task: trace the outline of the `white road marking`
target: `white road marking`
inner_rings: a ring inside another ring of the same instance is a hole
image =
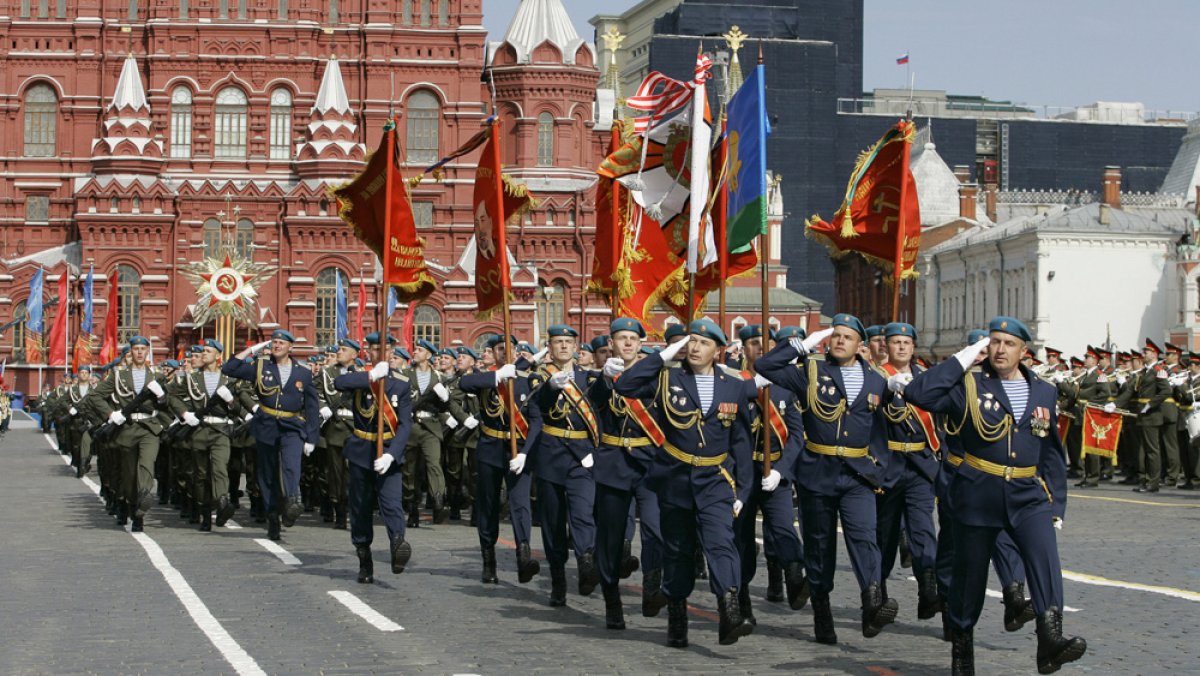
[[[55,439],[48,433],[44,433],[43,435],[46,439],[52,448],[55,452],[59,452],[59,448],[57,443]]]
[[[231,530],[239,530],[243,528],[240,524],[231,519],[226,522],[225,527]]]
[[[1108,579],[1103,577],[1063,570],[1063,578],[1084,584],[1107,587],[1113,587],[1137,591],[1153,593],[1195,602],[1200,602],[1200,593],[1192,591],[1168,587],[1156,586]]]
[[[301,565],[301,561],[281,546],[271,540],[265,539],[255,539],[254,541],[281,560],[284,564],[296,566]]]
[[[327,593],[332,596],[355,614],[381,631],[390,632],[403,631],[403,627],[384,616],[376,611],[350,592],[332,590]]]

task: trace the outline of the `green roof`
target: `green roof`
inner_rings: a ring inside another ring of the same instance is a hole
[[[820,303],[806,296],[785,288],[770,288],[767,295],[772,311],[820,309]],[[726,292],[726,309],[761,309],[762,288],[753,287],[727,287]],[[715,309],[719,300],[719,291],[711,291],[706,298],[710,310]]]

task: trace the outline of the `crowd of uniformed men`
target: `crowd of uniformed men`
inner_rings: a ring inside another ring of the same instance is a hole
[[[764,337],[758,324],[739,331],[737,359],[720,327],[707,319],[666,329],[666,348],[646,348],[644,326],[628,317],[613,320],[609,335],[581,344],[573,327],[553,325],[540,352],[511,336],[492,338],[483,353],[417,341],[411,354],[388,336],[342,341],[304,363],[290,356],[295,339],[286,329],[223,362],[224,346],[212,338],[191,348],[184,362],[148,363],[149,341],[135,336],[116,363],[79,372],[45,397],[41,410],[81,477],[96,463],[108,514],[139,532],[152,505],[170,505],[205,532],[224,525],[244,505],[276,541],[307,510],[349,533],[359,559],[358,582],[373,582],[373,517],[377,510],[386,526],[392,572],[402,573],[413,553],[405,531],[419,526],[423,506],[437,525],[469,513],[480,540],[483,583],[498,583],[495,549],[503,510],[512,522],[518,580],[526,584],[542,571],[531,550],[532,526],[540,524],[554,607],[567,603],[566,564],[574,551],[580,595],[602,588],[608,629],[625,627],[618,582],[642,569],[641,614],[654,618],[666,607],[668,646],[688,645],[687,601],[697,579],[706,579],[719,607],[719,643],[732,644],[756,626],[749,589],[758,565],[758,515],[767,571],[767,599],[800,610],[811,600],[817,642],[837,643],[830,603],[839,526],[861,594],[861,632],[873,638],[899,615],[898,597],[886,584],[900,556],[915,571],[917,618],[942,616],[943,638],[951,643],[953,673],[973,674],[973,631],[984,602],[989,563],[1001,581],[1008,632],[1036,619],[1038,672],[1049,673],[1085,654],[1086,642],[1062,636],[1063,587],[1055,530],[1062,527],[1070,473],[1086,488],[1112,478],[1110,460],[1080,453],[1085,407],[1129,415],[1119,454],[1125,479],[1142,491],[1193,487],[1198,463],[1186,423],[1200,378],[1200,358],[1167,343],[1165,353],[1149,339],[1142,353],[1116,355],[1097,347],[1067,364],[1053,347],[1039,363],[1029,350],[1030,332],[1017,318],[997,317],[959,352],[931,368],[917,358],[918,330],[905,322],[866,327],[852,315],[838,314],[829,329],[812,334],[787,326]],[[1058,413],[1075,420],[1061,440]],[[631,544],[640,531],[640,558]]]

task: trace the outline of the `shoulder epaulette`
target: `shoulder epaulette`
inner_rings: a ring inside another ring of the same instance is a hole
[[[747,379],[745,374],[741,371],[725,364],[717,364],[718,368],[727,375],[743,380]]]

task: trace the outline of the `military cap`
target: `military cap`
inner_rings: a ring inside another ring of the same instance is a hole
[[[307,359],[307,363],[312,364],[321,363],[322,359],[319,355],[313,354],[315,355],[310,355]]]
[[[414,347],[419,347],[429,352],[431,356],[438,354],[438,348],[428,340],[420,339],[415,342]]]
[[[1182,355],[1184,350],[1180,347],[1168,342],[1164,344],[1166,353],[1174,353],[1178,355]]]
[[[577,338],[579,334],[575,329],[567,325],[557,324],[549,327],[547,331],[548,337],[572,337]]]
[[[1200,353],[1188,351],[1188,357],[1190,361],[1195,362],[1200,361]]]
[[[1158,354],[1162,354],[1163,350],[1152,340],[1150,338],[1146,338],[1144,349],[1154,350],[1153,351]]]
[[[357,368],[361,369],[365,367],[365,361],[360,358],[355,358],[354,363]]]
[[[610,336],[622,331],[628,331],[636,333],[639,337],[644,339],[646,335],[644,327],[638,320],[627,317],[620,317],[613,320],[610,325]]]
[[[594,351],[590,343],[586,342],[579,345],[579,351],[583,352],[594,353]]]
[[[122,355],[127,354],[130,350],[130,345],[126,345],[122,346],[119,352]],[[148,345],[148,342],[145,344]]]
[[[1070,364],[1074,367],[1081,367],[1085,365],[1084,361],[1076,357],[1070,357]]]
[[[393,354],[395,356],[400,357],[406,360],[411,361],[411,356],[405,348],[401,346],[394,347]]]
[[[523,352],[527,353],[531,355],[536,354],[536,352],[533,347],[529,344],[525,342],[521,342],[517,345],[516,350],[518,352]]]
[[[379,345],[381,337],[379,332],[375,331],[368,334],[364,337],[364,341],[369,345]],[[395,336],[394,336],[389,333],[387,336],[387,344],[392,345],[396,344],[398,342]]]
[[[162,368],[176,370],[180,368],[180,364],[177,360],[173,359],[167,359],[161,363]],[[105,367],[97,367],[97,371],[101,370]],[[83,368],[81,366],[81,371]]]
[[[1042,365],[1045,362],[1043,362],[1035,356],[1031,355],[1030,356],[1030,357],[1034,366]]]
[[[694,321],[689,325],[688,330],[690,334],[711,339],[721,346],[725,346],[728,342],[726,336],[718,325],[710,319],[699,319]]]
[[[438,355],[441,356],[447,356],[451,358],[456,358],[457,354],[454,349],[446,347],[439,350]]]
[[[1063,354],[1062,350],[1056,349],[1048,346],[1043,349],[1048,359],[1051,355],[1060,356]],[[1093,349],[1091,346],[1088,346],[1089,351]]]
[[[92,367],[86,364],[82,364],[78,369],[78,375],[82,375],[85,371],[90,373],[92,371]]]
[[[1113,352],[1102,347],[1095,347],[1093,348],[1096,353],[1098,357],[1102,358],[1107,357],[1112,358]]]
[[[140,335],[136,335],[129,339],[128,344],[130,347],[140,345],[149,347],[151,342],[145,337]]]
[[[687,331],[686,327],[681,324],[672,324],[666,328],[664,332],[664,339],[668,341],[675,337],[686,335]]]
[[[356,341],[347,338],[340,341],[336,347],[335,345],[335,350],[341,347],[345,347],[350,349],[357,353],[361,351],[361,345]]]
[[[610,345],[610,336],[606,335],[600,335],[592,339],[591,346],[594,351]]]
[[[799,338],[803,339],[807,337],[807,333],[804,329],[797,326],[785,326],[776,331],[776,339],[781,342],[795,338]]]
[[[327,354],[336,354],[338,349],[339,345],[335,344],[330,344],[324,348],[323,352]]]
[[[999,332],[1008,334],[1027,342],[1032,340],[1031,335],[1026,325],[1018,319],[1007,316],[997,316],[991,320],[988,327],[989,333],[994,332]]]
[[[1093,345],[1087,345],[1085,352],[1085,357],[1090,356],[1094,358],[1099,359],[1100,356],[1098,350]],[[1049,355],[1049,349],[1048,352]]]
[[[461,356],[465,355],[477,360],[481,356],[471,348],[463,346],[457,347],[457,354]]]
[[[883,335],[884,335],[885,326],[879,325],[872,325],[865,328],[865,338],[868,339]]]
[[[220,353],[224,353],[224,347],[222,343],[216,339],[211,338],[207,339],[202,342],[203,347],[211,348],[215,350]]]
[[[967,344],[971,345],[983,339],[988,337],[988,332],[981,329],[973,329],[967,333]]]
[[[849,328],[857,332],[862,339],[867,339],[867,334],[866,329],[860,320],[853,315],[846,313],[840,313],[834,316],[832,324],[833,327],[841,326]]]
[[[272,340],[283,340],[288,342],[295,343],[296,339],[292,333],[284,329],[275,329],[272,334]]]
[[[908,323],[900,322],[893,322],[884,326],[883,333],[886,339],[895,336],[905,336],[910,337],[915,344],[918,338],[916,330],[914,326]]]
[[[492,336],[488,339],[486,344],[488,348],[493,348],[504,340],[503,335],[497,334]],[[516,346],[518,342],[515,336],[508,336],[512,345]]]
[[[191,354],[202,354],[204,347],[202,344],[190,345],[186,353]]]
[[[751,324],[741,328],[738,333],[738,339],[744,342],[752,338],[760,338],[762,335],[762,328],[761,324]],[[770,335],[773,340],[777,338],[777,332],[771,329]]]

